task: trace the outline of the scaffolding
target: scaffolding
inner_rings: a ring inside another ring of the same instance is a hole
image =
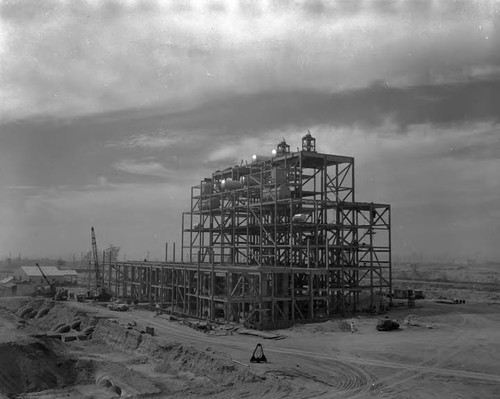
[[[337,315],[344,315],[363,310],[383,310],[385,295],[392,290],[391,259],[391,234],[390,205],[355,201],[354,158],[316,152],[316,140],[309,132],[302,138],[302,150],[293,153],[283,138],[270,157],[254,156],[252,162],[216,171],[191,188],[190,209],[182,214],[181,262],[167,263],[127,262],[106,263],[103,270],[110,289],[120,296],[159,303],[174,313],[200,318],[243,323],[254,328],[263,329],[287,327],[294,324],[322,320]]]

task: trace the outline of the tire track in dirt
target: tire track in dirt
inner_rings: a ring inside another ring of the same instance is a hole
[[[312,393],[307,396],[309,398],[331,398],[332,394],[341,395],[341,397],[348,397],[354,393],[368,392],[373,384],[375,377],[365,369],[363,364],[357,364],[349,361],[345,361],[335,356],[327,355],[321,355],[300,350],[284,348],[277,349],[268,347],[266,352],[292,356],[300,366],[301,370],[287,368],[279,369],[289,374],[288,375],[321,385],[330,388],[325,392]]]
[[[418,378],[426,374],[432,373],[440,375],[444,374],[448,376],[467,378],[472,378],[484,380],[500,382],[500,376],[491,375],[491,374],[471,372],[459,370],[444,369],[440,367],[461,352],[463,352],[462,344],[467,342],[470,338],[470,334],[466,334],[466,330],[463,328],[467,323],[471,323],[472,319],[477,319],[477,316],[467,315],[456,313],[461,319],[455,331],[446,345],[439,348],[437,352],[420,363],[410,371],[404,370],[396,373],[388,377],[381,379],[373,386],[373,390],[384,390],[385,393],[395,388]],[[352,399],[364,397],[363,395],[356,395],[350,398]],[[451,352],[447,350],[453,347],[457,348]]]
[[[274,370],[270,370],[265,373],[271,372],[275,374],[293,377],[311,381],[331,387],[341,391],[356,390],[368,385],[371,379],[369,375],[357,367],[343,363],[337,363],[339,367],[334,371],[339,372],[334,375],[332,375],[330,380],[326,381],[303,371],[289,368],[286,368]]]
[[[430,356],[418,363],[419,366],[424,367],[431,367],[439,365],[439,359],[443,359],[444,354],[450,346],[461,340],[461,337],[464,331],[462,327],[465,325],[466,319],[464,315],[458,314],[460,317],[460,321],[457,326],[458,328],[449,338],[447,346],[442,346]],[[417,378],[422,374],[422,372],[414,370],[410,372],[406,371],[402,371],[384,379],[379,380],[376,385],[376,389],[380,388],[389,389]],[[393,379],[394,383],[387,383]]]
[[[346,363],[350,365],[357,364],[401,369],[401,373],[408,371],[413,373],[418,372],[423,373],[428,370],[440,374],[449,376],[458,373],[461,377],[481,379],[496,382],[500,381],[500,376],[484,373],[463,371],[433,367],[429,365],[411,364],[372,359],[368,358],[360,358],[344,355],[337,355],[314,353],[298,349],[282,347],[278,348],[273,348],[270,341],[265,352],[280,354],[287,354],[317,360],[329,360]],[[186,328],[180,331],[177,326],[169,326],[168,322],[160,323],[141,316],[136,314],[132,315],[122,315],[136,322],[139,318],[143,323],[154,325],[163,330],[168,330],[169,333],[181,339],[189,338],[202,343],[207,344],[215,342],[227,347],[244,351],[248,350],[248,342],[237,343],[233,342],[230,343],[220,337],[205,335],[190,329]],[[464,330],[460,330],[453,334],[453,342],[457,342]],[[465,317],[459,322],[459,327],[465,325]],[[433,356],[424,361],[428,362],[437,356]],[[111,316],[116,315],[112,312],[108,312]],[[462,316],[459,312],[457,315]]]
[[[500,375],[460,370],[409,364],[367,358],[353,357],[342,355],[333,355],[304,352],[294,349],[273,350],[268,348],[266,352],[284,353],[294,355],[307,357],[319,360],[330,360],[338,362],[344,362],[352,365],[352,363],[359,364],[366,366],[373,366],[400,369],[404,369],[404,371],[419,372],[421,373],[430,372],[447,376],[459,376],[465,378],[473,378],[486,381],[500,382]]]
[[[329,380],[327,380],[311,375],[311,369],[308,369],[309,372],[290,368],[270,369],[265,374],[280,378],[291,378],[295,380],[302,380],[308,384],[308,394],[307,398],[311,399],[316,398],[322,398],[326,397],[331,398],[332,393],[341,394],[345,397],[345,393],[354,391],[358,392],[363,391],[368,391],[370,386],[371,376],[359,367],[340,362],[335,362],[335,368],[331,367],[335,372],[329,375]],[[319,388],[324,385],[327,389],[316,393],[312,391],[309,384],[317,384]],[[328,367],[323,362],[322,368]]]
[[[351,362],[342,361],[332,356],[322,359],[331,362],[331,368],[335,373],[329,373],[329,381],[323,380],[304,372],[288,369],[288,375],[303,379],[334,388],[338,392],[368,392],[375,378],[359,365]],[[139,314],[131,314],[121,313],[118,318],[143,323],[154,327],[159,332],[166,333],[173,337],[180,339],[188,339],[205,344],[212,344],[216,343],[228,348],[244,351],[248,351],[248,342],[229,342],[222,337],[211,336],[186,328],[180,331],[178,326],[169,325],[169,322],[157,320],[152,320]],[[309,352],[296,350],[290,355],[302,357],[305,360],[316,360],[315,356]],[[266,348],[266,352],[281,354],[286,354],[288,351],[273,347],[270,341]],[[116,316],[118,315],[104,309],[111,316]],[[325,368],[324,362],[321,366],[323,372]]]

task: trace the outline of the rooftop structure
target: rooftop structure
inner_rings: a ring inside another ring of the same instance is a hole
[[[68,281],[72,282],[77,280],[77,272],[74,270],[61,270],[55,266],[40,266],[47,277],[52,280],[52,279],[58,282],[63,282]],[[17,272],[15,273],[18,280],[22,280],[41,283],[39,284],[44,284],[45,282],[41,272],[37,266],[21,266]]]

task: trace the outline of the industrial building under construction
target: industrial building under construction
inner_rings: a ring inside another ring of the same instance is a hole
[[[391,293],[391,232],[390,205],[370,202],[355,202],[354,158],[316,152],[316,139],[309,133],[302,137],[302,149],[292,153],[284,139],[268,157],[254,156],[252,162],[216,171],[191,188],[190,208],[182,214],[182,237],[180,261],[164,262],[104,262],[101,267],[103,284],[115,297],[132,298],[157,304],[174,314],[214,320],[239,322],[260,329],[281,328],[297,323],[321,320],[366,309],[381,309],[384,305],[384,293]]]

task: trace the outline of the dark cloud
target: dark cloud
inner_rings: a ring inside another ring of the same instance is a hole
[[[208,154],[226,145],[240,141],[249,135],[289,129],[299,131],[320,125],[335,127],[359,128],[368,133],[372,130],[380,131],[388,123],[397,125],[396,131],[404,134],[412,125],[428,124],[430,129],[436,128],[436,136],[440,129],[486,121],[493,126],[488,136],[483,133],[480,139],[462,143],[459,136],[440,152],[431,156],[467,159],[498,158],[500,153],[500,135],[495,125],[500,122],[500,81],[478,81],[449,85],[396,88],[378,84],[364,89],[327,94],[314,91],[272,92],[215,98],[192,109],[178,112],[169,112],[167,108],[140,109],[93,115],[68,120],[39,118],[3,124],[0,145],[17,156],[3,159],[3,168],[14,168],[16,173],[10,175],[13,180],[10,184],[27,185],[88,185],[98,176],[109,176],[112,181],[125,182],[135,179],[110,166],[125,158],[157,163],[175,172],[218,167],[218,160],[208,160]],[[117,150],[103,147],[103,143],[120,142],[135,135],[149,139],[145,146],[137,138]],[[168,138],[167,145],[155,147],[155,136],[162,143]],[[158,180],[158,175],[144,178]]]
[[[134,109],[90,115],[70,120],[77,126],[84,125],[89,135],[121,123],[127,124],[129,131],[141,132],[146,131],[152,132],[160,128],[192,131],[199,130],[214,130],[236,134],[240,132],[269,130],[289,125],[305,127],[312,125],[325,124],[336,126],[359,126],[367,128],[381,126],[389,119],[398,125],[403,131],[408,125],[426,123],[441,124],[451,124],[485,120],[496,122],[500,122],[500,80],[477,80],[469,82],[453,84],[405,87],[401,88],[388,86],[381,81],[363,89],[328,93],[313,90],[264,92],[244,94],[219,93],[191,109],[180,111],[170,111],[170,107],[151,107],[147,109]],[[38,126],[41,119],[36,118],[24,121],[27,126]],[[4,123],[4,129],[18,129],[20,122]],[[61,120],[47,118],[53,124],[59,125]]]
[[[172,113],[156,108],[141,115],[142,110],[130,111],[125,113],[139,124],[141,120],[175,129],[195,130],[199,129],[212,130],[234,134],[280,128],[284,126],[295,126],[306,128],[311,125],[324,124],[335,126],[358,126],[366,128],[381,126],[389,119],[398,125],[402,132],[410,125],[426,123],[446,125],[485,120],[496,123],[500,121],[500,80],[478,80],[465,83],[397,88],[379,84],[359,90],[339,92],[331,94],[314,91],[267,92],[215,98],[193,109],[176,113]],[[118,113],[115,117],[126,114]]]

